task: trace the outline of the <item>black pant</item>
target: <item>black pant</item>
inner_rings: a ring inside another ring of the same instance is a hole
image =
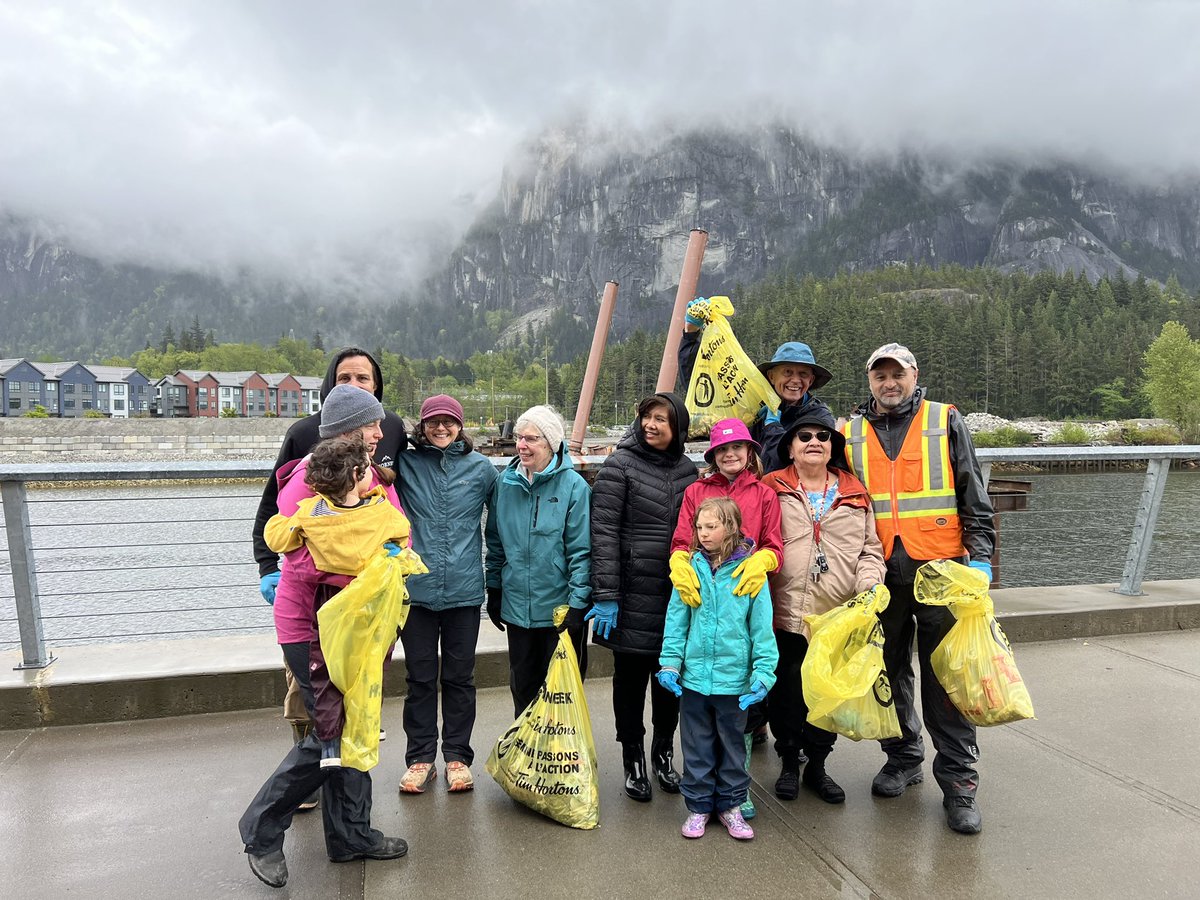
[[[558,642],[558,633],[554,627],[541,627],[529,629],[505,622],[508,639],[510,672],[510,688],[514,703],[514,716],[519,716],[536,697],[541,686],[545,680],[549,665]],[[568,629],[578,659],[581,677],[586,677],[587,661],[587,647],[584,638],[585,629]]]
[[[438,714],[439,652],[440,646],[440,679],[442,710],[442,753],[445,762],[459,761],[471,766],[474,756],[470,742],[476,715],[476,691],[474,681],[476,649],[480,625],[480,608],[476,606],[458,607],[436,611],[413,605],[401,634],[407,673],[407,693],[403,714],[403,725],[407,738],[406,765],[435,762],[438,742]]]
[[[932,772],[946,796],[974,796],[979,778],[975,766],[979,756],[976,740],[976,730],[953,705],[933,672],[929,658],[955,621],[948,609],[919,603],[914,598],[912,584],[894,584],[885,582],[891,594],[889,605],[879,616],[884,630],[884,660],[901,729],[901,737],[880,741],[891,762],[907,769],[921,764],[925,756],[920,723],[915,708],[912,648],[915,634],[921,677],[921,699],[923,718],[936,750]]]
[[[370,849],[383,839],[382,833],[370,827],[372,800],[372,782],[369,774],[350,768],[320,768],[321,745],[315,733],[311,733],[300,743],[295,745],[251,802],[239,822],[239,831],[247,852],[260,856],[283,847],[285,833],[298,806],[318,788],[322,789],[321,809],[327,853],[332,858],[340,858]],[[315,709],[309,676],[309,643],[282,644],[285,659],[300,686],[309,715],[314,717]]]
[[[650,688],[653,740],[673,739],[679,720],[679,699],[660,685],[654,675],[661,669],[657,655],[613,651],[614,671],[612,681],[613,702],[617,742],[624,744],[641,744],[645,737],[644,711],[647,683]]]
[[[801,670],[810,643],[803,635],[776,629],[775,635],[779,652],[779,660],[776,672],[777,680],[769,694],[767,706],[771,729],[776,738],[775,749],[784,762],[797,761],[801,749],[812,761],[822,763],[832,750],[837,737],[835,733],[818,728],[807,721],[808,708],[804,700]]]

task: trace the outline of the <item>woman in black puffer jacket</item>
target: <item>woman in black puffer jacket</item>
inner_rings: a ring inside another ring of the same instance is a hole
[[[640,801],[651,800],[651,787],[646,773],[643,719],[646,691],[650,686],[653,730],[651,759],[661,790],[678,794],[680,777],[672,765],[674,738],[679,716],[679,700],[659,685],[653,675],[658,669],[667,606],[672,592],[668,562],[671,538],[686,488],[697,478],[697,466],[683,455],[690,419],[683,402],[672,393],[658,393],[641,401],[633,428],[603,465],[593,485],[591,516],[593,610],[588,615],[595,620],[595,642],[614,652],[613,699],[618,742],[622,743],[627,796]]]

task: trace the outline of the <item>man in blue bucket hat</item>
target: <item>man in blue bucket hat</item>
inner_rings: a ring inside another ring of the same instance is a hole
[[[801,417],[822,410],[832,414],[826,404],[810,393],[831,381],[832,373],[818,364],[809,345],[795,340],[780,344],[770,360],[758,366],[781,399],[779,413],[774,413],[764,403],[750,427],[750,434],[761,447],[760,457],[766,473],[783,467],[779,461],[778,446],[787,429]],[[700,343],[701,332],[709,320],[707,298],[698,298],[689,304],[678,356],[678,366],[685,392],[691,377]]]

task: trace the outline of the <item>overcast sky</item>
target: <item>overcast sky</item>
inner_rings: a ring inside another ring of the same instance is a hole
[[[820,139],[868,150],[931,147],[952,155],[1053,154],[1099,160],[1149,175],[1195,170],[1200,156],[1200,2],[1018,0],[689,2],[528,0],[524,2],[316,2],[292,0],[141,0],[62,3],[0,0],[0,210],[58,227],[83,249],[112,258],[224,268],[246,265],[318,279],[354,271],[378,286],[418,274],[430,239],[446,241],[495,193],[502,167],[521,139],[574,114],[652,134],[664,120],[680,126],[783,120]]]

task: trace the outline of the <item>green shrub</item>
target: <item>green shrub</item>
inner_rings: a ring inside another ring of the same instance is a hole
[[[1123,423],[1108,433],[1107,438],[1109,442],[1116,445],[1137,446],[1167,446],[1178,445],[1182,443],[1181,434],[1176,427],[1168,425],[1142,426],[1136,423]]]
[[[236,418],[240,415],[237,410],[231,407],[225,407],[220,410],[220,418]]]
[[[979,432],[973,435],[973,441],[976,447],[985,448],[994,448],[1027,446],[1035,442],[1035,437],[1032,433],[1013,426],[1002,426],[992,431]]]
[[[1056,445],[1087,445],[1092,441],[1088,430],[1078,423],[1066,422],[1059,431],[1051,436],[1049,443]]]
[[[49,414],[45,407],[40,404],[36,404],[33,408],[27,411],[23,415],[24,418],[49,418]]]
[[[88,409],[83,414],[83,418],[92,419],[102,419],[107,417],[103,412],[93,409]]]

